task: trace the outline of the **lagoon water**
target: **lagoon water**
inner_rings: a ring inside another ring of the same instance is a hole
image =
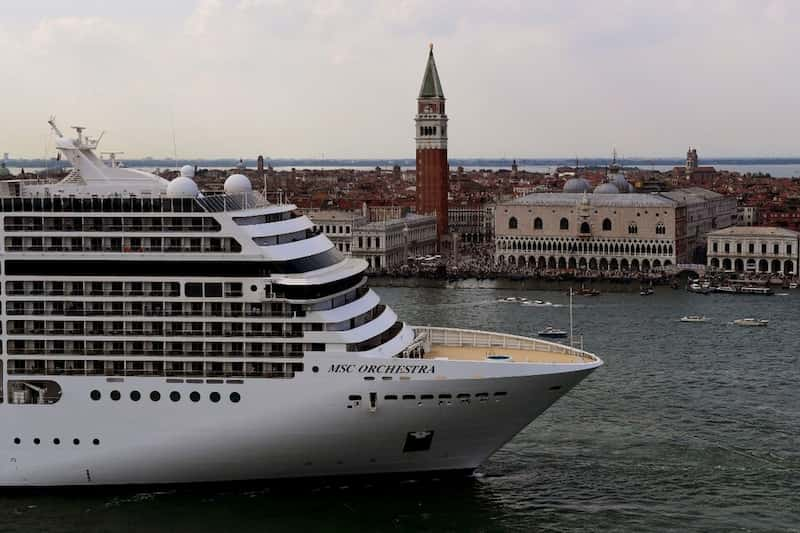
[[[641,298],[636,292],[575,299],[576,331],[584,336],[585,347],[603,357],[605,364],[491,458],[473,478],[454,482],[363,482],[301,487],[218,487],[141,492],[119,491],[0,494],[0,531],[514,531],[799,531],[800,521],[800,290],[774,297],[713,295],[704,296],[658,287],[654,296]],[[568,326],[567,296],[559,292],[476,289],[377,288],[383,299],[410,323],[475,328],[530,335],[547,325]],[[532,307],[496,302],[500,298],[512,295],[551,301],[554,306]],[[768,328],[741,328],[730,324],[736,318],[751,317],[770,319]],[[682,324],[677,319],[687,314],[704,314],[712,320],[705,324]]]

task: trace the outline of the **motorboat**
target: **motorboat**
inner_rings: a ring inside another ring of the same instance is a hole
[[[688,323],[705,323],[709,321],[705,316],[697,315],[688,315],[681,318],[679,322]]]
[[[529,301],[527,298],[523,297],[518,297],[510,296],[512,297],[507,297],[499,299],[498,302],[505,303],[525,303]]]
[[[535,300],[531,300],[524,302],[523,301],[523,305],[530,306],[552,306],[553,304],[552,302],[539,300]]]
[[[769,287],[749,286],[744,286],[739,289],[740,294],[763,295],[773,295],[774,291]]]
[[[642,296],[647,296],[652,295],[654,294],[654,290],[652,288],[648,287],[641,289],[639,294]]]
[[[735,294],[738,292],[736,287],[730,286],[719,286],[715,288],[714,287],[714,292],[728,294]]]
[[[690,283],[687,287],[687,291],[700,294],[710,294],[713,290],[709,285],[693,282],[695,283]]]
[[[761,319],[762,320],[751,318],[744,318],[740,319],[734,320],[734,324],[738,326],[749,327],[766,327],[770,321]]]
[[[567,337],[567,332],[561,329],[555,328],[551,326],[547,326],[545,329],[538,332],[538,336],[548,338],[563,338]]]

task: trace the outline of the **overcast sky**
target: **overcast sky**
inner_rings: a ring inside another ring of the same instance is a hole
[[[2,0],[0,14],[0,151],[27,158],[54,153],[45,119],[54,113],[63,129],[79,122],[94,131],[107,130],[101,149],[124,150],[128,157],[173,155],[173,128],[179,157],[313,157],[346,158],[413,157],[413,114],[430,41],[433,45],[448,106],[451,157],[587,157],[608,155],[614,145],[623,156],[683,156],[689,144],[697,146],[701,156],[800,156],[800,64],[800,1],[757,0],[659,1],[363,0]]]

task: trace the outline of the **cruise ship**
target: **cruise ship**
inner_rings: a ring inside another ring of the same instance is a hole
[[[385,474],[403,475],[469,473],[601,364],[599,357],[575,347],[507,334],[406,324],[368,287],[364,260],[342,257],[325,235],[316,233],[310,220],[285,201],[270,202],[240,173],[228,177],[221,192],[200,192],[189,165],[173,180],[106,162],[97,156],[97,142],[78,128],[76,138],[65,137],[51,119],[58,149],[73,170],[60,182],[13,180],[0,182],[2,308],[0,406],[0,487],[31,487],[175,484]]]

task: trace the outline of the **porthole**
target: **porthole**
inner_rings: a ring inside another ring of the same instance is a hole
[[[93,445],[98,446],[100,444],[100,440],[96,438],[92,440],[93,444]]]
[[[212,402],[216,403],[220,401],[220,394],[217,392],[212,392],[209,397]]]
[[[61,442],[59,438],[54,438],[53,440],[53,444],[56,445],[60,445]]]
[[[190,393],[190,399],[192,402],[196,402],[200,401],[201,397],[200,393],[196,392],[198,391],[194,391]]]
[[[111,392],[110,396],[113,401],[117,401],[120,400],[121,396],[121,393],[117,390],[115,390]]]
[[[73,442],[73,445],[78,446],[80,444],[80,440],[78,438],[74,438],[72,442]]]
[[[40,440],[38,437],[36,438],[34,438],[33,441],[34,445],[39,445],[41,441]]]
[[[19,445],[21,443],[21,439],[18,437],[16,438],[14,438],[14,444]]]
[[[180,401],[181,395],[180,397],[180,393],[176,391],[172,391],[169,396],[171,401],[176,402]]]
[[[161,396],[159,392],[157,391],[152,391],[150,394],[150,399],[155,402],[155,401],[159,401]]]
[[[239,393],[237,392],[232,392],[230,395],[230,401],[234,403],[238,403],[240,401],[241,397]]]
[[[315,373],[317,373],[319,371],[319,367],[317,366],[313,366],[312,368],[312,372]]]
[[[130,399],[135,402],[138,402],[141,398],[141,392],[135,390],[130,392]]]
[[[251,285],[250,288],[251,292],[257,292],[258,289],[256,285]]]
[[[92,390],[90,394],[90,398],[95,401],[96,401],[100,400],[101,396],[101,394],[99,390]]]

